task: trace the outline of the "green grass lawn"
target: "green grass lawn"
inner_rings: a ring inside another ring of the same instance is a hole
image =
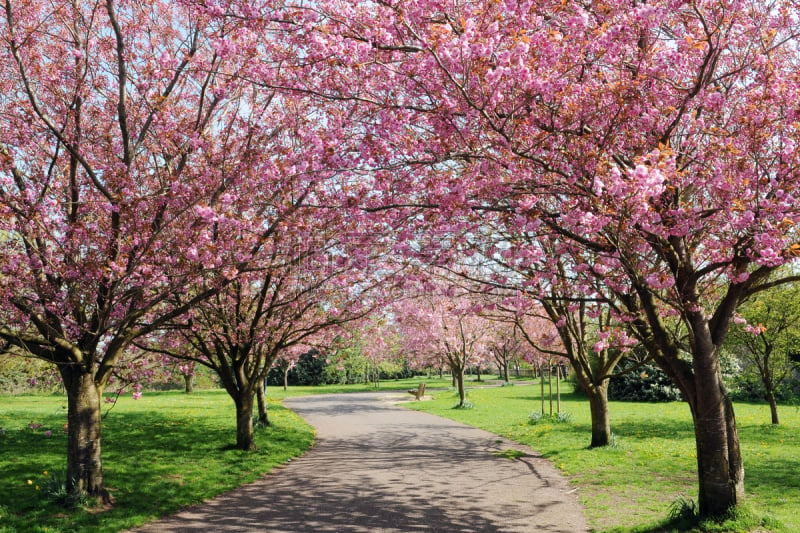
[[[541,408],[539,386],[516,386],[468,391],[472,409],[453,409],[457,399],[452,392],[434,394],[435,400],[407,404],[413,408],[464,422],[529,445],[549,459],[570,479],[586,509],[591,526],[597,531],[660,531],[666,521],[670,504],[679,499],[696,499],[696,458],[691,416],[687,405],[682,403],[642,403],[610,402],[611,422],[616,444],[609,448],[589,450],[590,422],[588,401],[574,394],[562,395],[562,411],[571,414],[570,422],[555,422],[544,419],[535,424],[529,423],[529,415]],[[800,408],[781,407],[782,426],[772,428],[767,405],[735,404],[746,472],[745,479],[748,507],[757,518],[766,517],[768,526],[759,531],[800,531]]]
[[[112,409],[110,403],[103,408],[108,412],[103,425],[103,461],[106,486],[117,500],[114,509],[102,512],[95,510],[68,511],[46,498],[48,477],[64,478],[66,450],[66,397],[58,395],[0,396],[0,533],[22,532],[115,531],[134,527],[254,480],[278,465],[302,454],[313,442],[313,429],[279,403],[283,397],[313,394],[376,391],[372,384],[292,387],[287,391],[271,386],[268,391],[271,427],[256,431],[257,453],[247,453],[230,449],[235,440],[235,410],[231,398],[222,390],[199,390],[190,395],[179,392],[147,392],[139,401],[123,395]],[[425,381],[429,388],[448,388],[450,379],[420,377],[407,379],[381,381],[377,391],[410,389]]]
[[[435,389],[449,389],[452,384],[450,377],[441,379],[436,376],[429,378],[425,376],[418,376],[410,378],[380,381],[377,388],[372,384],[357,384],[314,386],[289,386],[285,392],[282,386],[269,386],[267,390],[268,398],[279,399],[296,396],[320,394],[363,392],[383,392],[397,390],[409,390],[417,387],[422,382],[426,383],[426,390]],[[484,376],[482,382],[468,382],[467,386],[491,383],[492,375],[488,378]]]
[[[65,471],[66,436],[61,432],[66,418],[66,399],[62,396],[2,396],[0,404],[0,532],[113,531],[134,527],[254,480],[275,466],[303,453],[313,440],[313,430],[279,403],[283,397],[311,394],[375,390],[367,384],[318,387],[269,387],[271,428],[257,430],[258,453],[247,453],[229,449],[235,440],[234,406],[224,391],[146,393],[140,401],[123,396],[104,420],[103,454],[106,484],[118,501],[109,511],[85,510],[70,512],[44,499],[46,476]],[[471,424],[526,444],[543,454],[571,479],[595,531],[661,531],[671,503],[680,498],[690,499],[696,496],[694,444],[689,408],[683,403],[656,404],[611,402],[610,410],[616,445],[608,448],[589,450],[590,424],[587,400],[573,394],[563,394],[562,411],[571,414],[570,422],[541,421],[530,425],[529,415],[540,408],[539,385],[469,389],[470,409],[453,409],[457,399],[448,379],[417,378],[382,382],[379,390],[406,390],[425,380],[432,400],[405,404],[411,407]],[[745,464],[748,505],[758,517],[769,517],[768,526],[758,531],[800,531],[800,408],[781,407],[783,426],[770,427],[767,405],[737,404],[736,408]],[[468,386],[484,385],[468,380]]]
[[[63,429],[66,418],[66,398],[62,396],[0,396],[0,533],[20,532],[116,531],[140,525],[156,517],[172,513],[187,505],[197,503],[258,478],[275,466],[302,454],[313,441],[313,429],[274,400],[269,405],[272,427],[257,430],[256,439],[260,451],[251,453],[229,449],[235,442],[235,412],[233,402],[224,391],[198,391],[190,395],[178,392],[147,393],[138,401],[123,396],[105,419],[103,425],[103,452],[105,483],[117,501],[113,509],[102,512],[87,510],[69,512],[45,499],[47,477],[65,471],[66,441]]]

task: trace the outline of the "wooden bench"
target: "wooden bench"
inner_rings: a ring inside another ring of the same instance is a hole
[[[411,389],[407,391],[410,394],[414,395],[417,401],[421,400],[424,395],[425,391],[426,385],[425,383],[420,383],[417,389]]]

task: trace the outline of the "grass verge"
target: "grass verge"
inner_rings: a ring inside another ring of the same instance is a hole
[[[560,422],[543,417],[532,424],[529,416],[541,406],[538,386],[517,386],[470,390],[468,396],[474,408],[467,410],[452,408],[458,399],[454,393],[438,394],[433,401],[409,403],[408,407],[453,419],[484,429],[528,445],[552,461],[577,489],[593,530],[608,532],[648,532],[677,530],[669,520],[670,505],[676,501],[696,499],[697,486],[695,445],[690,412],[685,403],[644,403],[610,402],[610,415],[615,445],[600,449],[589,449],[591,425],[587,399],[573,394],[563,394],[561,410],[569,414],[568,420]],[[781,407],[782,426],[771,427],[768,405],[739,403],[735,405],[746,475],[747,506],[742,514],[721,525],[706,523],[696,527],[703,531],[800,531],[800,408]]]
[[[109,404],[103,410],[108,412],[103,424],[103,454],[105,485],[118,501],[112,510],[69,510],[55,502],[65,477],[66,436],[63,432],[67,405],[64,395],[0,395],[0,533],[43,532],[117,531],[138,526],[156,518],[206,500],[231,489],[256,479],[274,467],[302,454],[313,443],[313,429],[279,403],[284,397],[314,394],[376,391],[372,383],[318,387],[269,387],[271,427],[256,430],[257,452],[247,453],[230,449],[235,440],[235,410],[229,396],[222,390],[198,390],[190,396],[178,391],[146,393],[139,401],[123,395],[113,407]],[[415,378],[381,381],[377,391],[414,389],[423,381],[431,388],[447,389],[451,382],[449,378],[419,376]]]
[[[25,532],[114,532],[138,526],[158,517],[175,512],[186,506],[201,502],[260,477],[274,467],[302,454],[313,442],[313,429],[275,400],[269,404],[272,427],[256,430],[257,453],[229,449],[235,441],[235,412],[233,403],[224,391],[198,391],[190,395],[179,392],[149,393],[137,401],[123,396],[103,421],[103,452],[105,483],[118,502],[111,510],[67,510],[44,496],[54,476],[63,478],[67,441],[62,429],[66,420],[66,398],[62,396],[5,396],[1,398],[0,426],[0,533]]]
[[[289,397],[321,394],[367,392],[380,392],[416,389],[420,383],[426,382],[426,390],[439,389],[437,392],[451,387],[452,383],[449,377],[441,379],[437,376],[433,377],[418,376],[410,378],[380,381],[377,390],[373,384],[349,384],[317,386],[289,386],[285,392],[282,386],[268,386],[267,391],[268,398],[279,399]],[[468,386],[484,385],[491,383],[485,379],[481,382],[468,382]]]

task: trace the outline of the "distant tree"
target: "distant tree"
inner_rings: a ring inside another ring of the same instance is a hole
[[[289,374],[295,367],[300,356],[309,349],[301,345],[291,347],[283,351],[273,364],[273,368],[268,375],[268,382],[272,384],[278,384],[272,377],[274,375],[279,375],[284,391],[288,390],[289,380]]]
[[[466,405],[466,394],[464,382],[465,371],[469,365],[478,363],[480,354],[485,353],[489,326],[488,319],[480,317],[476,309],[476,302],[470,298],[468,294],[458,293],[453,285],[440,284],[431,284],[419,297],[402,300],[393,309],[401,335],[400,340],[409,352],[438,354],[445,359],[452,373],[459,395],[459,407]]]
[[[492,335],[487,345],[492,357],[497,365],[500,377],[506,382],[510,382],[509,368],[515,362],[529,357],[530,346],[525,340],[519,328],[513,320],[509,321],[508,317],[502,317],[506,320],[493,319],[491,326],[492,330]]]
[[[798,368],[798,362],[792,360],[792,355],[800,345],[800,284],[794,283],[757,294],[745,303],[740,309],[740,315],[734,320],[737,324],[726,339],[725,348],[738,358],[745,374],[755,374],[761,386],[764,397],[769,403],[772,424],[779,424],[776,393],[781,385],[792,377],[793,371]]]
[[[294,369],[294,377],[296,385],[309,385],[316,386],[325,384],[325,368],[329,363],[324,356],[317,349],[312,349],[300,355]]]
[[[349,283],[352,270],[345,264],[328,270],[324,257],[319,256],[319,243],[308,243],[302,262],[296,255],[302,248],[298,245],[285,247],[293,252],[279,260],[276,253],[270,254],[276,261],[264,270],[242,275],[212,298],[195,308],[182,319],[171,323],[170,328],[147,345],[137,344],[143,348],[207,367],[216,373],[235,404],[237,425],[236,447],[243,450],[255,449],[253,418],[254,401],[263,393],[264,381],[277,358],[295,346],[322,342],[343,324],[361,317],[368,312],[362,290],[353,290]],[[321,362],[315,350],[300,357],[295,368],[298,374],[306,371],[305,382],[315,385],[322,383],[325,363]],[[260,423],[268,424],[262,395]]]
[[[192,362],[188,362],[185,364],[180,364],[177,368],[184,380],[184,389],[185,393],[190,394],[194,392],[194,379],[196,374],[195,369],[196,365]]]
[[[603,306],[585,301],[572,302],[557,298],[539,298],[537,306],[531,308],[529,322],[520,322],[520,330],[527,341],[541,354],[566,359],[570,363],[577,381],[588,397],[591,416],[591,447],[608,446],[611,442],[611,432],[608,402],[608,386],[617,365],[631,345],[631,340],[620,325],[613,320],[608,309]],[[532,320],[549,322],[551,329],[541,328],[532,329],[527,324]],[[554,342],[552,327],[558,340]]]

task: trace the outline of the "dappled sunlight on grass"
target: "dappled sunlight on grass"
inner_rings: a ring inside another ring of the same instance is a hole
[[[409,404],[411,408],[458,420],[493,432],[529,446],[551,460],[574,483],[592,525],[597,531],[643,531],[657,529],[667,517],[669,505],[678,498],[696,498],[697,488],[694,433],[688,405],[680,402],[664,403],[610,402],[610,416],[615,445],[598,449],[588,449],[591,436],[591,423],[588,401],[578,394],[562,394],[561,410],[571,415],[570,422],[556,422],[545,418],[532,425],[529,421],[530,414],[541,409],[540,386],[518,386],[473,390],[467,395],[474,407],[465,411],[450,409],[457,399],[454,394],[440,394],[435,401]],[[800,531],[800,455],[800,408],[781,407],[782,427],[770,427],[768,406],[753,404],[735,404],[745,466],[748,506],[757,514],[771,517],[783,525],[785,531]],[[550,405],[546,398],[545,413],[549,414]]]
[[[371,391],[368,385],[351,386],[268,388],[271,427],[256,431],[258,452],[248,453],[230,449],[235,440],[234,404],[224,391],[148,393],[138,402],[124,396],[103,421],[103,448],[106,483],[118,504],[107,512],[67,511],[44,501],[37,494],[49,472],[64,472],[66,399],[61,396],[4,397],[0,420],[0,533],[16,531],[116,531],[135,526],[256,479],[273,466],[303,453],[314,437],[310,427],[280,404],[282,397],[321,393]],[[539,385],[469,389],[470,409],[453,409],[459,399],[447,380],[421,378],[382,382],[380,391],[412,389],[421,381],[428,383],[427,401],[405,403],[411,408],[466,422],[528,445],[552,461],[573,483],[595,531],[655,531],[665,522],[670,504],[679,498],[696,498],[696,464],[693,430],[688,407],[682,403],[638,403],[610,402],[614,446],[589,450],[591,424],[587,399],[564,391],[560,410],[570,414],[569,422],[544,417],[532,424],[530,414],[541,409]],[[767,405],[735,404],[745,464],[748,505],[758,516],[769,516],[784,526],[761,531],[800,531],[800,408],[780,407],[782,426],[771,427]]]
[[[36,487],[43,479],[43,471],[62,472],[65,468],[66,437],[62,430],[66,417],[66,399],[62,397],[4,397],[0,425],[5,431],[0,437],[4,454],[0,457],[0,501],[7,511],[0,513],[0,531],[119,531],[205,500],[238,486],[253,481],[275,466],[302,454],[313,441],[313,431],[304,421],[275,401],[270,402],[268,409],[272,426],[256,431],[257,452],[244,452],[228,448],[235,442],[235,409],[232,401],[224,391],[198,391],[191,395],[175,392],[145,394],[138,402],[123,396],[103,421],[103,452],[105,483],[118,502],[113,509],[100,513],[84,511],[69,512],[38,497]],[[28,428],[29,420],[42,426],[34,431]],[[47,429],[53,432],[49,438],[43,436]]]

